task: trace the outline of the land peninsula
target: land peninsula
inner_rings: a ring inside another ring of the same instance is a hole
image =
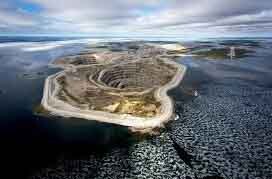
[[[66,117],[72,117],[111,123],[126,126],[135,131],[147,131],[163,127],[165,123],[172,119],[174,114],[174,107],[173,102],[166,92],[177,86],[181,81],[186,71],[186,67],[173,61],[173,58],[177,55],[186,52],[186,48],[178,44],[168,44],[140,42],[112,42],[108,43],[98,44],[78,54],[57,59],[50,64],[55,67],[63,68],[63,71],[48,77],[45,82],[44,92],[42,102],[42,107],[53,115],[58,115]]]

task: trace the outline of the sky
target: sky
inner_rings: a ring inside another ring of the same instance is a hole
[[[272,0],[0,0],[0,35],[41,35],[100,36],[156,36],[191,37],[248,36],[272,36]]]

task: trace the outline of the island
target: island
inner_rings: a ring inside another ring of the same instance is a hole
[[[215,48],[211,48],[197,51],[192,53],[193,54],[195,58],[201,58],[212,59],[219,60],[230,59],[230,47],[223,47],[219,48],[217,47]],[[235,49],[235,57],[234,55],[233,59],[238,59],[247,57],[251,56],[254,52],[253,50],[245,48],[237,47]]]
[[[165,44],[146,42],[112,42],[93,46],[78,54],[57,59],[51,63],[52,66],[62,68],[63,70],[48,77],[45,82],[43,98],[41,104],[42,108],[51,114],[66,117],[80,118],[89,120],[93,120],[126,126],[133,131],[149,131],[162,128],[169,121],[174,118],[174,105],[172,99],[166,94],[169,90],[179,85],[183,78],[187,68],[173,60],[177,55],[186,51],[186,48],[179,44]]]

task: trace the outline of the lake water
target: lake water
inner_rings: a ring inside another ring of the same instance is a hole
[[[128,133],[125,129],[107,124],[95,123],[97,122],[77,119],[46,118],[39,116],[33,114],[33,109],[40,104],[43,91],[44,81],[47,76],[58,71],[58,69],[48,68],[48,64],[53,60],[59,57],[77,53],[85,47],[87,43],[92,43],[92,40],[84,42],[84,38],[78,41],[74,39],[53,38],[25,38],[21,37],[17,39],[13,38],[4,38],[0,40],[0,68],[0,88],[1,92],[0,97],[0,118],[1,148],[1,158],[8,174],[12,176],[14,174],[21,176],[25,176],[41,166],[47,165],[52,161],[54,164],[55,158],[63,153],[72,153],[78,149],[83,155],[85,151],[96,151],[107,146],[112,146],[120,141],[127,138]],[[93,43],[97,41],[93,40]]]
[[[180,118],[171,124],[167,132],[188,154],[194,156],[191,162],[196,176],[201,176],[205,173],[215,173],[226,178],[234,176],[238,177],[243,176],[250,178],[259,177],[269,177],[271,169],[272,133],[271,111],[272,103],[271,99],[272,77],[272,40],[262,39],[254,39],[261,42],[261,47],[256,48],[256,52],[253,56],[238,60],[227,60],[217,61],[184,57],[176,61],[189,67],[183,83],[170,93],[176,102],[176,111]],[[63,157],[67,160],[79,158],[92,154],[98,157],[102,153],[132,144],[132,137],[124,127],[77,119],[66,119],[55,117],[48,118],[39,116],[33,114],[33,108],[39,105],[42,96],[44,81],[47,76],[58,71],[47,66],[51,61],[59,57],[77,53],[82,50],[85,46],[106,39],[75,39],[36,37],[1,38],[0,43],[0,113],[1,161],[4,166],[4,172],[10,176],[17,175],[21,177],[30,175],[46,167],[58,168],[58,160]],[[198,98],[192,95],[195,90],[199,93]],[[199,42],[185,42],[191,45]],[[110,39],[115,42],[121,39]],[[209,169],[202,170],[206,165]]]

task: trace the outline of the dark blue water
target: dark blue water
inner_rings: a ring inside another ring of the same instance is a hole
[[[172,137],[178,144],[186,154],[185,156],[190,156],[187,162],[196,173],[199,178],[207,176],[220,176],[224,178],[266,178],[268,179],[272,177],[272,117],[272,50],[272,41],[266,39],[266,41],[258,40],[259,46],[253,48],[255,52],[248,57],[234,60],[227,59],[223,60],[208,60],[190,57],[180,59],[179,62],[186,65],[188,69],[184,80],[182,86],[174,90],[172,95],[175,97],[177,113],[180,115],[180,119],[174,122],[171,126],[171,131]],[[194,97],[192,92],[198,91],[198,96]]]
[[[20,37],[16,38],[2,37],[0,39],[0,44],[6,44],[1,42],[28,42],[22,46],[16,46],[0,47],[0,128],[1,150],[0,154],[1,162],[4,166],[3,170],[11,179],[13,175],[21,177],[26,176],[30,173],[43,166],[44,167],[55,162],[56,158],[64,154],[71,155],[76,151],[81,151],[75,153],[84,155],[84,151],[100,153],[97,151],[102,151],[110,145],[121,143],[120,141],[127,138],[123,136],[128,135],[126,129],[108,124],[97,123],[93,121],[89,121],[77,119],[65,119],[50,117],[50,118],[38,116],[33,114],[33,109],[40,104],[43,91],[44,81],[47,76],[58,71],[58,69],[52,69],[47,66],[50,62],[58,57],[76,53],[83,49],[85,45],[79,44],[71,44],[47,50],[29,51],[24,50],[24,46],[33,45],[29,42],[44,42],[59,40],[65,40],[62,38],[48,38],[40,37],[26,38]],[[30,74],[31,78],[23,75]],[[41,71],[43,75],[36,75]]]

